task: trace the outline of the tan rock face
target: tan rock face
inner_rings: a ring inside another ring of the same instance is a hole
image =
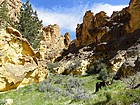
[[[69,75],[67,74],[80,75],[85,75],[87,70],[88,70],[88,69],[90,62],[87,60],[78,59],[74,60],[70,60],[64,63],[65,62],[60,62],[63,63],[59,65],[59,67],[53,69],[52,72],[55,73]]]
[[[127,28],[128,33],[129,32],[134,32],[135,30],[140,28],[140,17],[139,19],[140,15],[140,1],[138,0],[131,0],[130,2],[130,6],[128,8],[129,13],[131,14],[131,18]],[[128,27],[129,27],[130,28],[128,28]]]
[[[82,24],[78,24],[76,30],[76,34],[77,40],[76,41],[76,45],[87,44],[87,40],[88,42],[93,39],[90,38],[92,37],[89,31],[92,29],[93,29],[94,25],[93,24],[94,20],[94,16],[92,12],[91,11],[87,11],[85,14],[83,21],[83,23]]]
[[[39,65],[35,54],[33,50],[29,44],[26,39],[22,38],[20,33],[16,30],[10,27],[7,27],[6,30],[0,30],[0,91],[3,91],[8,90],[12,88],[15,88],[19,86],[35,82],[39,82],[46,78],[48,72],[42,67],[44,66]]]
[[[105,25],[109,22],[108,21],[109,17],[107,16],[105,12],[102,11],[94,16],[92,12],[91,11],[87,11],[85,14],[83,21],[83,23],[82,24],[78,24],[76,30],[76,37],[77,37],[76,41],[76,45],[78,46],[83,45],[87,45],[93,43],[97,43],[101,42],[102,39],[105,39],[103,38],[102,38],[107,32],[108,34],[109,28],[109,27]]]
[[[83,23],[77,25],[76,34],[76,41],[73,41],[70,45],[69,49],[65,52],[63,59],[60,61],[65,61],[64,63],[67,61],[74,59],[82,58],[83,59],[89,59],[91,62],[91,66],[93,66],[93,70],[92,72],[96,71],[96,66],[95,68],[94,62],[99,61],[103,62],[107,67],[108,70],[116,72],[119,76],[119,77],[123,76],[127,77],[127,76],[137,72],[138,70],[139,72],[140,57],[139,53],[140,45],[139,46],[140,40],[140,1],[138,0],[131,0],[129,6],[125,8],[120,11],[113,12],[113,13],[110,17],[106,16],[106,13],[102,11],[99,13],[95,15],[90,11],[86,11],[83,21]]]
[[[68,47],[69,46],[71,41],[70,37],[70,33],[65,33],[64,38],[64,44]]]
[[[62,50],[68,47],[70,43],[70,35],[71,34],[67,33],[63,36],[60,35],[60,29],[58,25],[56,24],[52,25],[51,25],[44,27],[43,28],[43,36],[40,47],[40,52],[43,60],[47,60],[52,61],[59,56],[60,56],[60,55],[62,52]]]
[[[7,0],[8,10],[9,8],[9,14],[12,20],[14,21],[18,21],[18,18],[17,18],[19,14],[21,5],[22,4],[20,0]],[[0,3],[4,1],[5,0],[0,0]]]
[[[119,70],[126,60],[125,57],[126,51],[118,51],[114,58],[113,57],[110,61],[110,63],[113,65],[111,69],[116,72]]]
[[[139,0],[131,0],[128,7],[124,8],[122,11],[114,12],[111,17],[106,16],[106,13],[102,11],[94,16],[92,12],[91,11],[87,11],[85,14],[83,21],[83,23],[77,25],[76,34],[76,45],[78,46],[83,45],[87,45],[93,43],[98,43],[102,42],[116,39],[121,37],[126,34],[131,33],[140,28],[140,4]]]
[[[44,36],[45,38],[45,40],[51,41],[53,45],[54,44],[58,42],[57,41],[60,36],[60,29],[58,25],[56,24],[52,25],[51,25],[44,27],[43,28],[43,29],[46,35]]]
[[[13,34],[18,37],[22,37],[19,31],[11,27],[6,27],[7,32],[11,34]]]
[[[108,22],[107,19],[109,19],[109,18],[104,11],[102,11],[98,13],[95,15],[95,20],[94,20],[95,22],[94,26],[97,27],[105,26],[107,23]]]

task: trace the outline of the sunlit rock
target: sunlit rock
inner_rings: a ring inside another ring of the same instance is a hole
[[[0,29],[0,91],[3,91],[8,90],[12,88],[16,88],[21,85],[29,84],[35,82],[39,82],[43,80],[47,77],[48,72],[45,68],[38,64],[38,60],[37,59],[36,54],[33,50],[29,43],[28,43],[26,39],[22,38],[20,33],[17,30],[10,27],[7,27],[6,30],[2,29],[1,31]]]

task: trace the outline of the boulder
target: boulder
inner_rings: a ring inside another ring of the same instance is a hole
[[[39,82],[43,80],[47,77],[48,72],[44,67],[39,64],[37,59],[36,54],[26,39],[22,38],[20,33],[16,29],[9,27],[7,27],[5,31],[4,29],[0,30],[0,91],[3,91],[8,90],[13,88],[17,88],[19,86],[32,83],[35,82]]]

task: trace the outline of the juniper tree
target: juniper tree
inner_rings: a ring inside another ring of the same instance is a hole
[[[34,49],[35,47],[35,49],[39,47],[40,40],[40,36],[39,31],[40,30],[42,25],[42,21],[40,21],[37,15],[37,12],[33,10],[33,9],[29,1],[30,0],[27,0],[27,2],[22,4],[20,11],[19,23],[17,24],[17,28],[22,34],[29,42]]]

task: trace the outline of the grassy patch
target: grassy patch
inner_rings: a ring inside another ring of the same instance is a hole
[[[139,88],[135,89],[125,88],[127,87],[125,83],[121,81],[114,81],[114,83],[113,84],[106,87],[101,88],[96,94],[94,93],[95,89],[95,85],[97,81],[96,76],[70,76],[71,75],[66,76],[64,75],[50,74],[49,78],[41,83],[29,85],[17,90],[11,90],[0,94],[0,101],[1,105],[5,102],[5,100],[10,98],[13,99],[13,105],[128,105],[136,103],[140,103],[140,90]]]

